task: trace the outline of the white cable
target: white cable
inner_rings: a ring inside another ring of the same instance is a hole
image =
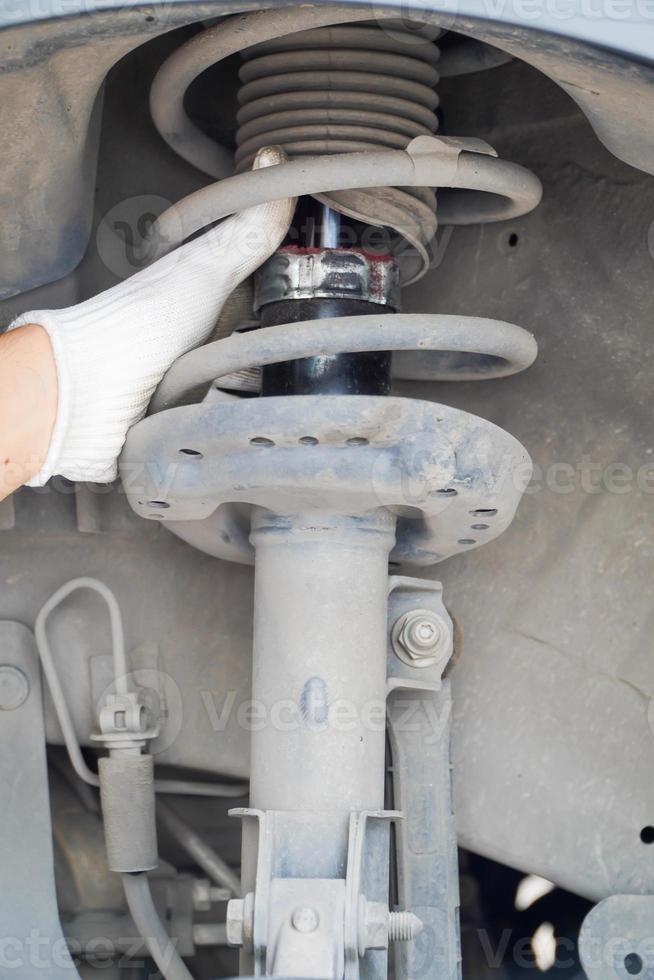
[[[46,625],[49,615],[75,590],[87,588],[97,592],[105,601],[110,612],[115,685],[118,693],[128,693],[128,668],[125,651],[124,634],[119,604],[113,591],[104,583],[92,577],[81,577],[69,581],[53,593],[38,613],[35,624],[35,636],[37,648],[71,764],[79,777],[92,787],[99,787],[99,778],[85,762],[48,641]],[[236,797],[244,795],[248,788],[241,784],[204,783],[186,780],[160,780],[155,780],[156,792],[184,795],[199,795],[211,797]]]
[[[115,595],[104,583],[89,577],[84,577],[71,580],[53,593],[38,613],[35,625],[35,637],[38,651],[71,763],[77,774],[86,782],[95,787],[99,786],[98,776],[91,771],[84,760],[55,665],[47,636],[46,623],[50,613],[74,591],[85,588],[91,589],[100,594],[105,601],[110,611],[115,681],[121,684],[122,691],[126,692],[126,676],[127,672],[124,648],[124,636],[120,611]]]
[[[150,955],[166,980],[193,980],[192,976],[177,950],[173,941],[164,928],[154,903],[147,874],[123,874],[121,876],[128,907],[132,918],[149,951]]]
[[[107,482],[116,477],[116,462],[129,428],[143,416],[153,391],[174,360],[209,338],[228,295],[272,254],[285,238],[295,207],[295,198],[266,203],[243,211],[112,288],[76,306],[61,310],[26,312],[9,326],[9,330],[33,322],[45,328],[53,346],[58,378],[58,410],[46,462],[29,485],[42,487],[55,473],[76,481]],[[279,147],[269,147],[259,152],[253,170],[275,165],[287,160]]]

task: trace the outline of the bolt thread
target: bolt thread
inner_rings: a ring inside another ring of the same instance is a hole
[[[389,916],[389,939],[392,941],[408,941],[415,938],[422,930],[423,924],[419,917],[412,912],[408,911],[392,911]]]

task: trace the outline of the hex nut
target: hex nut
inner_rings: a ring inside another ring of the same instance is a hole
[[[449,658],[452,645],[451,632],[444,618],[428,609],[414,609],[400,616],[392,628],[391,638],[393,649],[398,658],[410,666],[422,668],[432,666],[442,661],[444,665]]]
[[[247,950],[251,950],[253,931],[254,909],[254,893],[248,893],[244,899],[232,899],[227,903],[226,918],[226,936],[228,945],[235,946],[241,946]]]
[[[244,935],[244,899],[232,899],[227,903],[226,918],[226,933],[227,943],[231,946],[242,946]]]
[[[388,949],[389,937],[389,909],[386,903],[366,901],[362,896],[359,908],[359,953],[364,956],[366,949]]]

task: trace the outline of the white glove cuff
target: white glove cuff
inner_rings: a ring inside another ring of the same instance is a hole
[[[129,427],[142,418],[156,386],[176,358],[208,339],[228,295],[276,250],[286,235],[296,203],[290,198],[249,208],[103,293],[69,309],[26,312],[10,325],[9,330],[32,322],[46,329],[53,347],[58,379],[58,411],[47,457],[39,473],[28,485],[41,487],[56,473],[74,481],[109,482],[117,476],[117,460]],[[286,158],[281,148],[263,148],[256,157],[255,167],[273,165]]]

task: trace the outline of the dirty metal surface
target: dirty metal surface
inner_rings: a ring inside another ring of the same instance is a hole
[[[55,889],[54,864],[40,672],[33,636],[20,622],[2,621],[0,627],[0,767],[3,788],[0,800],[0,853],[2,857],[2,887],[0,891],[0,920],[2,924],[2,970],[18,980],[29,980],[45,970],[51,980],[80,980],[65,940],[59,919]]]
[[[201,530],[188,526],[200,522],[209,543],[203,549],[227,559],[237,548],[239,561],[252,561],[252,548],[248,541],[249,506],[262,506],[280,514],[310,509],[362,514],[379,507],[400,508],[411,516],[400,518],[391,559],[425,566],[493,540],[510,524],[531,471],[528,453],[508,433],[478,417],[427,401],[356,395],[254,399],[179,407],[147,418],[132,428],[120,461],[124,487],[132,507],[142,518],[174,522],[174,531],[203,535]]]
[[[69,16],[30,22],[27,5],[10,5],[0,23],[0,125],[7,136],[0,149],[0,205],[6,229],[0,247],[0,262],[3,272],[0,297],[10,297],[62,278],[75,268],[83,256],[92,230],[93,201],[105,77],[123,56],[146,42],[179,27],[262,6],[251,2],[188,3],[184,0],[144,6],[118,3],[119,10],[92,10],[85,6],[81,17],[72,6],[65,8]],[[497,24],[479,16],[473,4],[439,5],[438,13],[420,8],[421,18],[489,43],[531,64],[560,85],[580,106],[601,140],[620,158],[649,173],[654,172],[654,143],[649,122],[654,111],[654,66],[639,53],[632,60],[604,49],[640,52],[639,16],[615,19],[599,16],[557,19],[540,10],[536,25],[522,22],[517,10],[507,20],[499,9]],[[195,169],[185,166],[179,193],[199,186]],[[165,167],[171,163],[172,153],[159,144]],[[139,139],[126,127],[121,140]],[[38,107],[39,125],[34,124],[34,107]],[[565,25],[572,37],[559,36]],[[45,141],[49,153],[41,152]]]
[[[462,638],[453,671],[455,798],[460,843],[478,852],[543,875],[592,898],[651,887],[654,848],[640,838],[654,811],[654,785],[651,779],[654,609],[651,390],[654,362],[653,179],[616,161],[599,143],[581,113],[559,89],[525,66],[511,63],[482,76],[441,83],[445,130],[485,138],[506,156],[534,169],[546,187],[540,209],[512,224],[439,232],[437,265],[423,282],[405,293],[405,309],[501,317],[522,324],[536,335],[541,353],[536,364],[521,376],[477,384],[401,385],[397,392],[440,401],[490,419],[524,444],[536,465],[535,477],[510,529],[486,547],[443,563],[435,570]],[[249,697],[252,595],[250,570],[205,556],[156,526],[133,515],[119,490],[98,495],[92,522],[86,506],[77,512],[72,489],[59,481],[58,492],[21,491],[14,499],[13,526],[0,532],[0,616],[31,624],[42,601],[68,577],[97,574],[115,588],[125,614],[130,650],[151,642],[179,691],[179,721],[159,760],[238,775],[247,771],[247,720],[239,708]],[[102,138],[96,203],[99,215],[143,188],[142,167],[125,168],[119,136],[124,127],[142,135],[141,152],[151,163],[161,194],[176,199],[174,172],[157,161],[143,93],[135,94],[131,68],[106,91],[107,127]],[[53,621],[53,644],[69,691],[80,694],[73,707],[81,732],[89,730],[90,653],[108,654],[104,623],[91,597],[80,598]],[[50,303],[94,292],[114,280],[96,252],[95,240],[78,275],[50,292]],[[56,723],[48,716],[48,736],[56,741]]]

